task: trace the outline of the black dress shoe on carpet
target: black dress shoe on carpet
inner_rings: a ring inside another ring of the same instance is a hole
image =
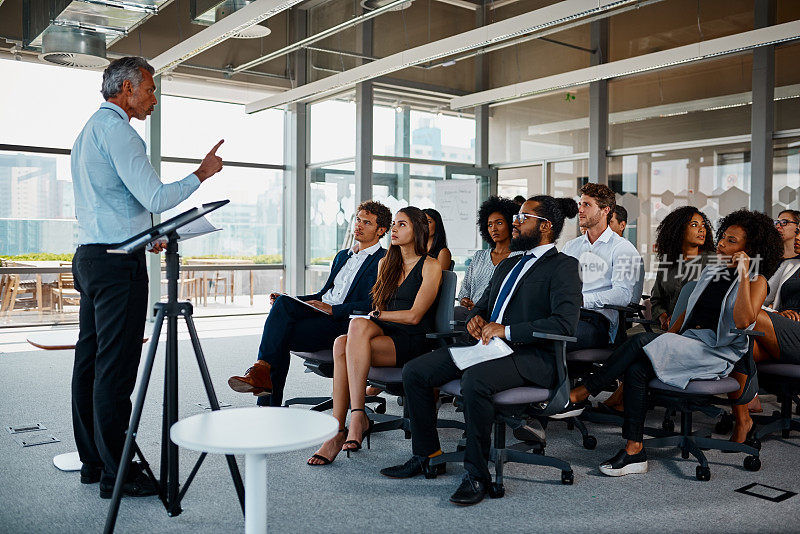
[[[554,414],[549,417],[552,419],[564,419],[572,417],[576,417],[582,414],[588,404],[587,401],[580,401],[582,402],[575,403],[569,402],[565,408],[558,413]]]
[[[430,466],[430,458],[427,457],[414,455],[407,461],[404,464],[390,467],[380,470],[381,474],[390,478],[398,478],[396,479],[410,478],[424,473],[425,478],[435,478],[437,475],[446,473],[446,463]]]
[[[546,434],[541,422],[535,418],[531,418],[526,420],[525,424],[512,430],[513,434],[516,439],[525,442],[530,442],[545,443],[546,439]]]
[[[143,470],[140,464],[136,463],[132,463],[126,481],[122,487],[123,495],[133,497],[141,497],[155,495],[159,492],[156,486]],[[104,499],[112,498],[115,480],[108,481],[100,480],[100,497]]]
[[[87,464],[83,464],[80,471],[80,482],[84,484],[93,484],[99,482],[101,477],[102,467],[95,466]]]
[[[616,455],[599,466],[599,469],[604,475],[617,477],[632,474],[642,474],[647,472],[648,468],[648,464],[645,449],[634,455],[629,455],[623,448]]]
[[[487,487],[486,483],[471,476],[467,472],[464,476],[460,485],[450,498],[452,503],[462,506],[468,506],[477,504],[483,500],[487,491]]]

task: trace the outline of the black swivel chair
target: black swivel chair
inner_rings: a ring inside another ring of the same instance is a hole
[[[489,495],[493,498],[503,497],[505,493],[503,482],[504,464],[509,462],[554,467],[561,470],[561,483],[566,484],[574,484],[574,474],[569,463],[558,458],[544,455],[544,448],[539,444],[522,442],[507,446],[506,441],[506,426],[517,427],[523,425],[525,417],[546,417],[562,410],[569,402],[570,381],[568,375],[566,357],[566,343],[577,339],[573,337],[534,332],[533,337],[552,341],[555,347],[556,385],[553,389],[534,387],[519,387],[500,392],[493,396],[493,402],[496,408],[493,436],[494,445],[490,452],[490,459],[495,465],[495,481],[490,488]],[[453,462],[463,462],[463,450],[440,455],[430,460],[431,466]],[[454,380],[442,386],[441,391],[460,399],[461,394],[460,380]],[[533,449],[538,453],[527,452]]]
[[[407,406],[402,400],[404,396],[402,376],[402,367],[370,367],[367,382],[370,386],[378,387],[388,394],[396,396],[403,407],[403,416],[386,415],[382,412],[368,415],[374,422],[372,433],[382,432],[392,430],[404,430],[406,439],[410,439],[410,429]],[[452,303],[455,299],[457,276],[453,271],[442,271],[442,278],[435,315],[435,328],[438,332],[427,336],[432,339],[438,339],[443,341],[461,335],[452,329],[453,315],[453,308]],[[440,420],[439,427],[451,427],[461,424],[456,422]]]
[[[757,366],[761,386],[767,391],[776,394],[781,404],[780,412],[775,412],[770,416],[765,415],[753,416],[754,423],[759,426],[754,436],[759,440],[780,430],[782,438],[788,438],[792,430],[800,432],[800,419],[792,417],[792,407],[793,403],[800,407],[800,365],[792,364],[784,364],[777,362],[761,362]]]

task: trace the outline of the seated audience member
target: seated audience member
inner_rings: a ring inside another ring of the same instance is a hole
[[[428,222],[428,232],[427,249],[429,255],[438,260],[443,270],[450,270],[450,266],[452,258],[450,250],[447,247],[447,240],[446,233],[440,213],[436,210],[432,208],[427,208],[423,210]]]
[[[565,217],[574,217],[578,209],[572,199],[558,199],[548,196],[535,196],[524,203],[514,220],[512,250],[525,252],[501,263],[494,272],[489,287],[471,312],[467,328],[470,335],[486,345],[494,336],[506,340],[514,352],[509,356],[477,364],[462,371],[454,364],[448,348],[438,349],[407,364],[403,371],[403,381],[411,427],[413,456],[404,464],[383,469],[380,473],[391,478],[408,478],[430,470],[429,459],[441,453],[437,430],[434,388],[460,377],[466,425],[465,476],[450,501],[462,505],[476,504],[482,500],[491,481],[488,465],[491,433],[495,411],[491,397],[496,392],[527,385],[554,387],[555,372],[552,345],[535,339],[531,334],[535,331],[574,336],[581,302],[581,286],[578,261],[557,251],[554,244],[563,227]]]
[[[764,336],[756,337],[753,355],[756,362],[770,360],[792,364],[800,364],[800,228],[795,233],[793,248],[796,258],[783,260],[778,269],[768,282],[770,290],[763,306],[770,308],[759,311],[755,331],[764,332]],[[754,425],[747,409],[734,405],[735,426],[731,441],[743,442]]]
[[[355,244],[353,248],[340,251],[333,260],[330,275],[319,293],[297,297],[321,311],[316,311],[284,295],[274,293],[270,295],[272,307],[265,323],[257,360],[244,376],[233,376],[228,381],[229,386],[237,392],[252,393],[259,397],[259,405],[281,406],[284,387],[290,364],[290,350],[310,352],[330,348],[336,338],[347,332],[350,314],[355,310],[369,308],[371,304],[370,291],[376,280],[379,262],[386,252],[379,244],[379,240],[388,230],[391,223],[391,213],[387,207],[377,202],[369,201],[361,204],[357,210],[354,233]]]
[[[576,336],[579,341],[567,345],[569,351],[595,347],[604,347],[615,338],[618,327],[618,315],[617,311],[601,309],[605,305],[627,306],[631,303],[642,271],[642,259],[633,244],[613,232],[608,225],[609,215],[616,205],[615,194],[608,186],[588,182],[582,187],[578,213],[580,227],[586,229],[585,234],[566,243],[562,252],[577,259],[581,264],[583,288],[583,306]]]
[[[513,200],[518,206],[519,207],[523,205],[526,200],[526,198],[522,195],[516,195],[513,199]]]
[[[400,367],[431,348],[425,335],[434,328],[435,305],[442,276],[442,269],[438,261],[427,255],[428,225],[424,212],[416,207],[405,207],[397,212],[391,231],[391,245],[386,255],[380,262],[377,280],[372,290],[372,304],[369,318],[355,318],[351,320],[346,334],[337,338],[333,345],[334,366],[333,389],[333,416],[339,421],[340,429],[338,434],[324,443],[308,461],[308,465],[326,465],[331,463],[340,451],[356,451],[361,449],[362,442],[369,434],[372,425],[364,409],[366,380],[370,366],[383,367]],[[349,406],[351,414],[349,429],[344,426]]]
[[[795,235],[797,230],[800,229],[800,211],[794,210],[785,210],[779,213],[778,217],[774,222],[781,236],[783,243],[783,259],[792,259],[800,257],[794,246]]]
[[[624,231],[627,225],[628,217],[627,210],[622,206],[617,204],[611,213],[608,224],[612,231],[621,237],[623,237]]]
[[[696,281],[714,251],[713,230],[707,217],[695,207],[685,206],[671,211],[658,226],[654,248],[659,260],[659,264],[656,270],[656,278],[650,297],[653,318],[660,321],[662,330],[668,330],[674,308],[682,287],[689,281]]]
[[[612,458],[601,464],[600,471],[610,477],[647,472],[647,457],[643,445],[643,432],[646,413],[648,409],[647,389],[649,381],[656,377],[667,384],[684,389],[690,380],[723,378],[731,374],[734,365],[748,350],[749,342],[746,335],[729,333],[732,328],[752,329],[767,293],[767,277],[776,271],[780,258],[780,241],[770,219],[762,213],[740,210],[722,218],[717,235],[717,262],[704,268],[688,303],[687,310],[678,317],[668,333],[661,334],[645,332],[634,336],[615,351],[600,371],[587,377],[582,384],[571,391],[569,410],[589,397],[600,393],[603,387],[624,375],[624,421],[621,436],[627,440],[626,446]],[[743,387],[744,376],[736,376]]]
[[[460,306],[456,308],[456,320],[463,320],[483,294],[490,281],[496,266],[509,256],[511,239],[512,219],[519,210],[519,206],[512,200],[494,196],[488,199],[481,205],[478,215],[478,225],[480,233],[484,241],[489,244],[490,248],[478,250],[474,255],[466,271],[458,296]]]

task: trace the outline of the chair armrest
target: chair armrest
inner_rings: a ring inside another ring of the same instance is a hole
[[[601,309],[607,309],[614,310],[620,312],[633,314],[637,313],[638,310],[630,306],[621,306],[608,304],[604,304]]]
[[[577,342],[577,338],[573,336],[565,336],[554,334],[539,332],[533,332],[532,335],[535,338],[550,340],[554,341],[573,342]]]
[[[758,337],[766,336],[764,332],[750,330],[738,329],[734,328],[730,330],[730,333],[735,334],[743,334],[747,336]]]
[[[466,326],[466,321],[460,320],[451,320],[450,323],[451,326]]]
[[[457,331],[453,331],[449,332],[443,332],[427,333],[426,336],[427,339],[449,339],[457,337],[463,334],[465,332]]]

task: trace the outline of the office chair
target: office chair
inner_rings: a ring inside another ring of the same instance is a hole
[[[525,417],[547,417],[560,411],[568,404],[570,387],[566,358],[566,343],[577,339],[573,337],[534,332],[533,337],[552,341],[555,349],[556,385],[553,389],[537,387],[518,387],[496,393],[493,397],[493,402],[496,408],[493,429],[493,446],[490,451],[490,460],[495,464],[495,481],[490,488],[489,495],[493,498],[503,497],[505,493],[503,482],[504,465],[509,462],[553,467],[561,470],[561,483],[570,485],[574,483],[574,474],[569,463],[558,458],[544,455],[544,449],[541,445],[522,442],[506,446],[506,424],[513,427],[523,425]],[[460,449],[454,452],[444,453],[430,460],[431,466],[453,462],[463,462],[464,454]],[[454,380],[442,386],[441,391],[461,399],[461,387],[460,380]],[[527,452],[533,449],[538,449],[538,453]],[[436,476],[435,471],[431,478]]]
[[[768,416],[764,415],[751,416],[755,424],[759,425],[754,437],[759,440],[780,430],[782,438],[788,438],[792,430],[800,432],[800,420],[792,416],[792,404],[800,405],[800,365],[794,364],[784,364],[777,362],[763,362],[756,365],[761,384],[766,391],[776,394],[781,404],[781,409]]]

